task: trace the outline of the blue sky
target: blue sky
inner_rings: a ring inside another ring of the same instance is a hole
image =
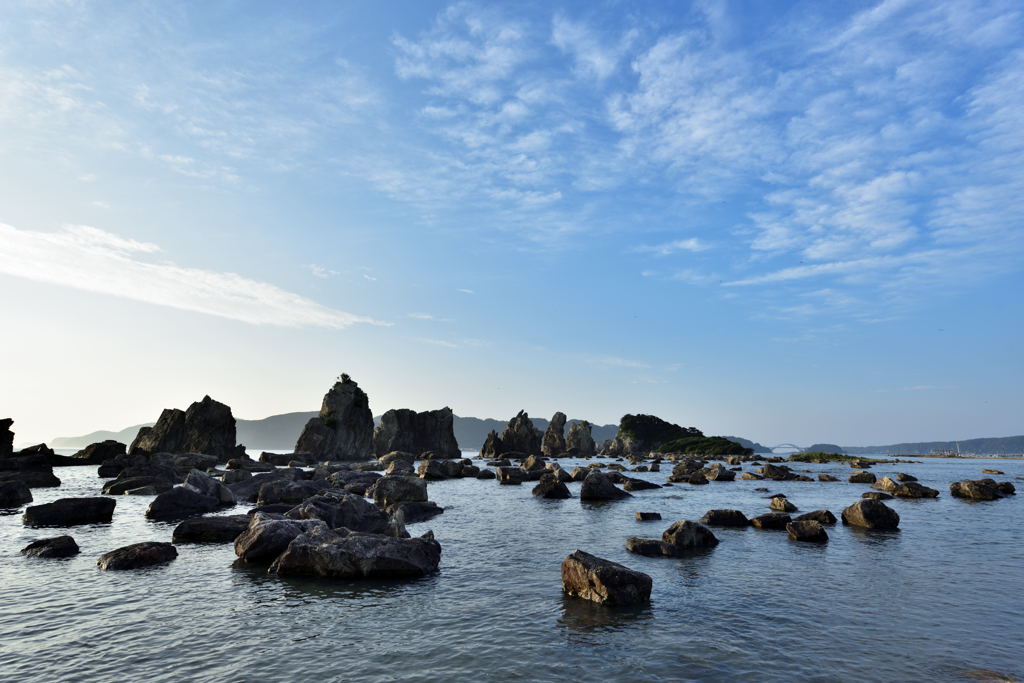
[[[303,3],[298,8],[270,2],[138,3],[8,2],[0,10],[0,178],[0,351],[7,360],[0,412],[15,418],[19,441],[126,426],[211,393],[246,418],[315,407],[336,374],[347,371],[370,393],[372,409],[453,407],[457,414],[506,418],[522,408],[545,418],[556,410],[606,423],[630,411],[771,443],[825,441],[849,444],[1021,434],[1021,295],[1024,283],[1024,11],[1018,2],[860,2],[856,3]]]

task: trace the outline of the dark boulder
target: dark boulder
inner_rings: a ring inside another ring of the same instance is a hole
[[[939,496],[939,491],[922,485],[914,481],[907,481],[896,486],[889,492],[894,496],[902,498],[935,498]]]
[[[312,529],[294,538],[270,567],[269,572],[282,576],[314,576],[338,579],[381,579],[416,578],[436,571],[441,555],[441,547],[430,532],[418,538],[403,538],[355,532],[343,528],[332,530],[325,527]]]
[[[518,467],[499,467],[497,470],[497,479],[499,484],[506,485],[521,485],[526,479],[527,473]]]
[[[129,570],[167,563],[175,559],[178,553],[172,543],[148,541],[125,546],[101,555],[96,563],[103,570]]]
[[[760,472],[764,478],[779,481],[791,480],[795,478],[796,474],[792,472],[788,466],[767,463],[761,468]]]
[[[735,481],[736,473],[723,467],[712,467],[704,472],[706,479],[710,481],[727,482]]]
[[[835,482],[839,481],[838,478],[826,473],[819,473],[817,476],[818,481],[823,482]]]
[[[243,561],[253,563],[270,563],[285,550],[294,538],[308,531],[318,528],[328,530],[327,524],[321,520],[306,520],[284,519],[272,514],[259,512],[250,516],[249,526],[234,540],[234,549],[237,556]]]
[[[353,531],[381,534],[387,533],[390,521],[388,514],[372,503],[357,495],[329,491],[309,498],[284,514],[286,518],[300,520],[322,520],[331,528],[344,527]]]
[[[897,481],[902,482],[914,482],[918,481],[917,477],[906,473],[901,473],[896,474]]]
[[[864,471],[859,471],[851,474],[847,480],[851,483],[863,483],[872,484],[876,482],[876,476],[872,473]]]
[[[295,451],[314,454],[319,460],[363,461],[370,459],[373,448],[373,418],[366,393],[359,388],[357,383],[344,375],[342,380],[336,383],[324,397],[319,415],[309,420],[295,445]]]
[[[790,538],[794,540],[803,542],[824,543],[828,542],[828,535],[822,525],[822,524],[814,520],[799,520],[788,523],[785,527]]]
[[[708,526],[745,527],[751,523],[741,511],[733,509],[713,509],[707,511],[705,515],[697,521]]]
[[[586,458],[594,456],[597,452],[596,445],[591,432],[591,424],[587,421],[573,422],[569,427],[565,442],[565,450],[576,457]]]
[[[597,501],[614,500],[631,497],[631,494],[616,487],[605,474],[597,471],[592,471],[587,475],[582,484],[580,492],[580,500]]]
[[[657,489],[661,488],[661,485],[636,478],[625,477],[623,488],[627,491],[635,491]]]
[[[793,519],[795,522],[808,521],[815,521],[824,525],[833,525],[837,522],[837,518],[828,510],[823,509],[821,510],[817,510],[800,515]]]
[[[878,530],[894,530],[898,529],[900,519],[898,514],[879,500],[866,499],[857,502],[842,511],[842,520],[844,524],[859,527]]]
[[[106,483],[101,490],[104,495],[120,495],[130,493],[137,496],[140,489],[150,489],[156,493],[161,493],[169,490],[173,488],[173,484],[164,479],[145,476],[139,477],[119,477]]]
[[[751,518],[750,522],[755,528],[769,530],[785,530],[787,525],[792,521],[790,515],[783,513],[768,513]]]
[[[0,459],[4,459],[12,456],[13,452],[13,447],[14,433],[11,428],[13,424],[13,419],[9,418],[0,419]]]
[[[566,485],[560,481],[555,474],[549,472],[541,475],[538,485],[533,488],[532,492],[532,496],[549,499],[567,499],[572,497],[570,492]]]
[[[504,457],[506,453],[521,453],[524,458],[530,455],[542,455],[541,446],[542,434],[534,426],[528,415],[525,411],[521,411],[508,422],[500,435],[493,432],[489,433],[481,450],[480,456],[486,458],[499,456]]]
[[[177,543],[222,543],[233,542],[248,526],[250,519],[249,515],[243,514],[239,515],[205,516],[187,519],[180,523],[172,532],[172,542]]]
[[[405,451],[415,454],[432,453],[433,458],[461,458],[461,453],[454,434],[454,417],[451,409],[447,407],[438,410],[419,412],[407,409],[395,409],[385,412],[381,417],[380,425],[373,431],[373,451],[379,456],[396,451]]]
[[[687,520],[682,520],[672,524],[662,535],[662,541],[673,548],[675,554],[682,554],[689,551],[713,547],[720,542],[709,529],[700,523]]]
[[[659,521],[663,518],[660,513],[652,512],[643,512],[639,511],[635,513],[635,517],[637,521]]]
[[[568,595],[592,601],[603,605],[622,606],[649,603],[652,586],[652,580],[650,576],[577,549],[563,560],[561,570],[563,591]]]
[[[862,493],[861,497],[865,499],[878,500],[890,500],[894,498],[894,496],[890,494],[884,492],[876,491],[871,491]]]
[[[241,481],[229,484],[228,487],[239,501],[255,502],[258,498],[260,490],[265,484],[276,481],[286,481],[290,482],[303,480],[305,474],[300,470],[293,468],[277,469],[271,472],[255,474],[248,478]]]
[[[33,498],[30,489],[24,481],[18,480],[10,481],[0,482],[0,508],[14,508],[19,507],[24,504],[32,502]]]
[[[76,453],[70,457],[91,465],[100,465],[105,461],[126,454],[126,444],[114,440],[105,440],[105,441],[93,443]]]
[[[310,481],[306,480],[290,481],[279,479],[265,483],[260,488],[256,503],[262,505],[277,503],[290,503],[297,504],[327,489],[328,485],[323,481]]]
[[[780,494],[780,495],[773,496],[770,502],[769,507],[774,510],[788,513],[798,511],[798,507],[791,503],[785,496]]]
[[[444,512],[444,509],[432,501],[418,502],[406,501],[388,505],[384,511],[391,517],[400,521],[404,524],[413,524],[429,520],[435,516]]]
[[[70,526],[97,523],[110,523],[116,504],[115,499],[104,497],[82,497],[80,498],[64,498],[45,504],[27,507],[22,518],[25,524],[31,526]]]
[[[541,441],[541,453],[548,457],[556,457],[566,451],[566,444],[564,436],[564,430],[566,422],[566,415],[561,412],[556,412],[552,417]]]
[[[236,422],[228,406],[205,396],[201,401],[191,404],[187,410],[164,409],[154,427],[142,427],[129,449],[130,454],[144,453],[151,454],[163,452],[170,453],[197,453],[209,455],[221,461],[239,456],[245,451],[236,446]]]
[[[411,477],[387,475],[379,479],[367,490],[366,494],[372,497],[376,504],[383,507],[402,502],[427,502],[427,481],[416,477]]]
[[[161,493],[151,502],[146,512],[147,518],[163,520],[186,517],[213,511],[223,506],[233,506],[236,502],[235,496],[229,488],[203,472],[193,469],[186,478],[184,483]]]
[[[7,482],[21,482],[29,488],[52,488],[61,486],[61,480],[54,475],[52,465],[48,456],[44,454],[34,454],[24,455],[20,453],[0,460],[0,483]]]
[[[49,558],[64,558],[73,556],[79,554],[80,550],[79,547],[72,537],[68,535],[63,535],[57,537],[37,540],[31,543],[20,551],[28,557]]]
[[[1015,488],[1011,482],[998,482],[989,478],[978,480],[966,480],[950,484],[950,492],[952,496],[966,499],[988,501],[995,500],[1010,495],[1015,495]]]

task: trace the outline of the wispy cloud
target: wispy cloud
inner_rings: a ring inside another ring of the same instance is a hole
[[[323,279],[327,279],[339,275],[339,272],[323,266],[315,264],[308,264],[304,267],[315,277]]]
[[[453,318],[439,317],[428,313],[416,312],[407,314],[407,317],[418,320],[441,322],[453,322]]]
[[[141,258],[161,251],[157,245],[124,237],[89,226],[69,225],[56,232],[34,232],[0,223],[0,273],[33,280],[261,325],[292,327],[319,327],[341,329],[357,324],[386,325],[380,321],[328,307],[270,284],[227,272],[219,272],[180,266],[167,262],[154,262]]]
[[[620,357],[608,355],[586,355],[582,357],[583,361],[590,364],[613,368],[649,369],[653,366],[647,363]]]
[[[638,253],[649,253],[661,256],[666,256],[680,252],[699,252],[709,250],[711,246],[696,237],[691,237],[671,241],[655,245],[640,245],[632,249]]]
[[[463,288],[459,288],[455,291],[466,294],[471,294],[469,295],[475,294],[475,291],[470,289]]]

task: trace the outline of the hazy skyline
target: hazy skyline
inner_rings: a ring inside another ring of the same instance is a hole
[[[160,3],[8,2],[0,10],[0,349],[6,362],[0,416],[14,418],[17,443],[139,424],[210,394],[245,419],[316,408],[337,374],[348,371],[369,394],[372,410],[451,406],[458,415],[507,419],[521,409],[545,419],[556,410],[605,424],[642,411],[714,434],[734,434],[766,443],[825,441],[850,445],[1011,435],[1024,432],[1020,343],[1024,262],[1024,16],[1018,2],[883,0],[851,3],[372,3]]]

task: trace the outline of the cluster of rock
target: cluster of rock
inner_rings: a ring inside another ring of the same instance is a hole
[[[547,430],[543,433],[535,427],[525,411],[521,411],[510,420],[500,434],[492,430],[488,435],[480,450],[480,457],[493,459],[504,458],[525,458],[529,456],[542,456],[554,458],[565,457],[593,457],[596,453],[596,446],[591,433],[592,426],[588,421],[573,422],[565,435],[566,415],[557,411],[551,418]]]
[[[635,537],[628,537],[625,542],[626,549],[630,552],[647,556],[679,557],[698,550],[707,549],[716,546],[719,542],[710,529],[700,523],[687,520],[682,520],[674,523],[664,531],[660,540]]]
[[[994,500],[1015,494],[1015,486],[1010,482],[997,482],[989,477],[981,480],[966,480],[950,484],[950,492],[952,496],[965,499],[988,501]]]
[[[212,456],[223,461],[244,453],[244,446],[236,446],[236,424],[230,408],[206,395],[201,401],[193,403],[184,411],[172,408],[163,410],[154,427],[141,427],[129,450],[129,454],[182,453],[198,453]]]
[[[461,453],[454,434],[454,418],[452,410],[448,407],[436,410],[419,412],[407,409],[395,409],[387,411],[382,415],[380,424],[373,432],[373,447],[375,455],[380,456],[396,451],[413,453],[425,459],[442,458],[461,458]]]
[[[33,501],[31,489],[43,487],[59,487],[62,481],[53,474],[53,451],[44,444],[30,447],[15,453],[13,449],[14,432],[12,430],[13,420],[9,418],[0,420],[0,508],[14,508]]]

